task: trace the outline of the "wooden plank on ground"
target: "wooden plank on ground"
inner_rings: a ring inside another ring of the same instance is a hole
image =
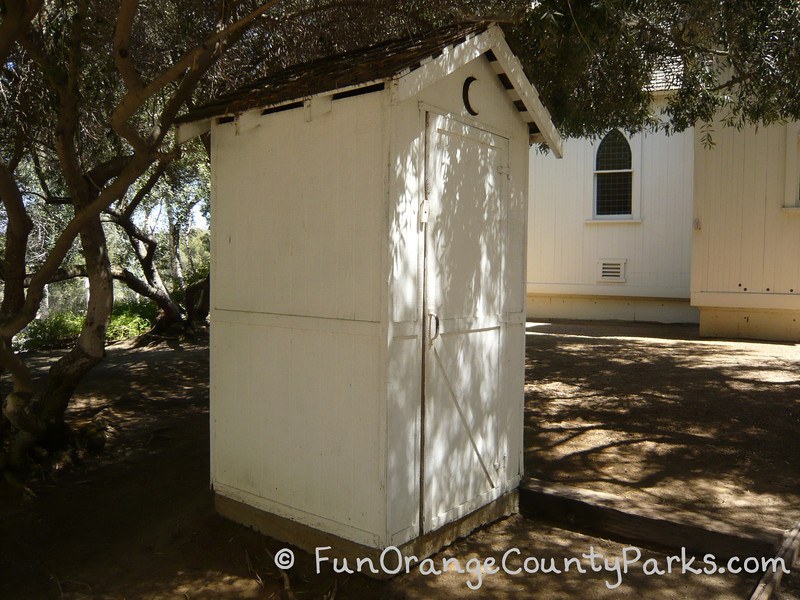
[[[674,551],[686,548],[687,553],[702,557],[710,553],[718,560],[734,557],[774,557],[785,532],[776,528],[762,528],[749,532],[742,532],[729,525],[700,516],[672,515],[667,511],[656,511],[635,505],[629,500],[622,497],[529,478],[525,478],[520,485],[520,511],[523,516],[547,521],[563,527],[618,541],[632,543],[659,550]]]
[[[751,600],[770,600],[770,598],[779,598],[779,591],[781,582],[784,572],[779,564],[776,570],[769,570],[765,572],[762,578],[751,596]],[[787,531],[782,544],[776,555],[776,559],[781,559],[787,570],[791,570],[794,563],[797,559],[800,551],[800,522],[794,527]]]

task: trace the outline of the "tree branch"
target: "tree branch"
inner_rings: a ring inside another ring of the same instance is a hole
[[[185,78],[162,112],[160,122],[161,130],[150,136],[151,142],[159,142],[163,139],[175,116],[197,82],[221,53],[224,46],[245,32],[250,25],[274,6],[281,0],[270,0],[248,14],[206,38],[202,43],[187,52],[174,64],[142,87],[129,88],[113,112],[111,119],[112,128],[138,151],[146,150],[148,145],[135,128],[128,123],[129,118],[152,96],[188,72],[190,76]],[[134,0],[122,3],[121,9],[135,4]]]
[[[133,213],[146,196],[150,193],[157,182],[163,175],[166,170],[168,162],[160,162],[155,170],[150,176],[143,186],[136,193],[131,201],[123,210],[121,214],[121,217],[127,220],[131,219]]]
[[[133,62],[130,49],[130,37],[135,17],[139,4],[139,0],[121,0],[117,16],[114,38],[114,59],[116,67],[128,89],[137,91],[145,86]]]
[[[42,0],[12,0],[4,3],[5,11],[2,23],[0,23],[0,65],[6,63],[11,52],[14,46],[24,34],[27,29],[30,22],[41,8]]]

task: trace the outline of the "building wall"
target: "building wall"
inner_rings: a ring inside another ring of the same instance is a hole
[[[372,547],[386,541],[385,438],[379,424],[386,422],[383,383],[385,379],[382,277],[386,244],[386,93],[375,93],[336,101],[311,112],[297,109],[266,115],[254,110],[233,122],[213,126],[211,399],[212,482],[217,493],[249,505]]]
[[[696,136],[695,225],[693,240],[692,303],[701,310],[701,335],[755,338],[782,340],[800,340],[800,232],[800,208],[798,200],[798,124],[793,124],[737,130],[715,123],[713,127],[714,148],[703,146],[699,130]]]
[[[635,135],[629,139],[632,151],[634,220],[593,220],[595,152],[600,140],[571,139],[566,142],[562,161],[531,149],[531,163],[527,263],[527,309],[529,317],[685,321],[697,321],[697,312],[689,306],[690,287],[694,134],[690,131],[672,136],[659,133]],[[599,282],[599,262],[604,259],[621,259],[625,261],[625,283]]]

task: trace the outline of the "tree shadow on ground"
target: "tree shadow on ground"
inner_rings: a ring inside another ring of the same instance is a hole
[[[82,383],[68,417],[73,422],[101,413],[116,427],[103,454],[31,483],[35,498],[0,485],[0,598],[150,598],[232,599],[282,597],[284,583],[270,556],[286,545],[216,516],[209,487],[208,360],[206,347],[187,347],[176,350],[159,347],[142,350],[111,348],[108,358]],[[454,572],[427,576],[416,573],[379,582],[357,574],[335,576],[328,567],[316,575],[312,556],[296,550],[297,563],[289,573],[291,587],[298,598],[320,598],[337,582],[337,599],[358,598],[416,599],[473,597],[500,599],[524,597],[552,598],[741,598],[755,583],[753,576],[647,576],[634,568],[617,590],[605,587],[606,573],[487,575],[479,592],[466,587],[475,575]],[[622,555],[622,545],[554,528],[516,516],[484,528],[464,540],[459,540],[434,558],[438,565],[444,557],[456,557],[464,567],[471,558],[501,558],[508,549],[519,548],[521,556],[561,560],[595,549],[612,558]],[[663,555],[643,551],[644,557],[663,560]],[[40,367],[44,369],[53,357],[41,356]]]
[[[699,341],[686,326],[675,327],[676,337],[669,336],[670,328],[620,324],[529,325],[527,340],[526,387],[526,475],[622,495],[668,513],[693,513],[736,525],[742,529],[763,526],[789,527],[800,518],[800,353],[793,345],[739,342]]]

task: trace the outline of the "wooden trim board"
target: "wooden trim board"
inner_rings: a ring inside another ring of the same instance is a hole
[[[794,527],[786,532],[781,546],[776,555],[776,558],[783,559],[787,569],[791,569],[800,554],[800,522]],[[765,573],[759,582],[751,596],[751,600],[767,600],[780,597],[779,593],[781,581],[783,576],[783,571],[779,568],[776,572],[770,571]]]
[[[316,548],[329,546],[330,550],[325,550],[325,556],[333,558],[346,558],[352,566],[358,558],[370,558],[377,566],[383,548],[372,548],[270,513],[216,493],[215,498],[215,508],[220,515],[273,538],[299,548],[313,555]],[[430,556],[459,539],[467,536],[478,528],[518,512],[518,494],[515,490],[457,520],[398,547],[404,556],[414,555],[420,560]],[[379,579],[387,579],[392,576],[386,573],[373,574],[367,569],[362,574]]]
[[[565,528],[624,542],[638,544],[657,550],[675,551],[685,547],[688,553],[701,556],[712,553],[718,560],[734,557],[774,557],[785,532],[776,528],[759,528],[752,533],[744,533],[729,525],[701,517],[694,518],[681,515],[676,517],[643,508],[622,497],[524,477],[519,488],[521,514],[526,517],[547,521]]]

